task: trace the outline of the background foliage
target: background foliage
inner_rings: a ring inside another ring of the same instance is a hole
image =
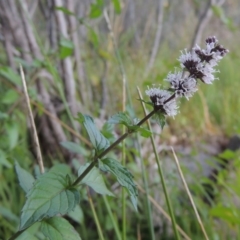
[[[86,131],[75,119],[78,112],[91,115],[104,136],[111,142],[120,135],[121,128],[103,123],[125,106],[132,118],[142,118],[143,114],[136,88],[138,85],[143,93],[147,86],[153,83],[164,84],[167,73],[176,67],[180,49],[189,48],[196,43],[202,45],[206,37],[214,35],[231,51],[219,67],[220,71],[217,75],[219,79],[211,86],[201,86],[199,92],[189,101],[181,101],[181,113],[174,119],[169,119],[162,134],[159,126],[153,122],[154,139],[163,168],[177,223],[188,235],[191,239],[204,239],[179,179],[169,146],[174,146],[195,201],[210,239],[240,239],[239,224],[240,219],[239,204],[240,189],[239,158],[238,147],[233,148],[229,141],[232,136],[240,133],[240,123],[237,119],[240,113],[239,86],[240,74],[238,70],[240,55],[238,46],[240,17],[239,18],[240,2],[235,0],[225,1],[180,1],[144,0],[80,1],[46,0],[42,1],[12,0],[0,0],[0,54],[0,133],[0,239],[7,239],[17,231],[20,224],[20,213],[26,199],[24,191],[20,187],[16,173],[26,170],[30,174],[28,181],[40,175],[28,120],[19,72],[19,63],[23,65],[27,82],[45,166],[47,169],[58,163],[63,163],[67,172],[76,174],[80,164],[85,164],[92,154]],[[134,136],[126,140],[126,165],[131,171],[138,186],[142,186],[145,172],[148,185],[148,193],[152,198],[151,205],[155,239],[174,239],[170,224],[160,207],[167,210],[150,140]],[[90,194],[105,239],[120,239],[115,228],[121,229],[122,221],[120,187],[112,175],[105,174],[106,185],[116,197],[101,197],[90,189]],[[84,187],[80,192],[80,204],[65,217],[74,227],[83,239],[98,239],[99,236],[91,208],[88,192]],[[139,190],[138,213],[127,198],[127,239],[150,239],[149,220],[147,216],[146,194]],[[28,234],[38,239],[45,239],[44,235],[38,230],[40,226],[36,224],[17,239],[28,239]],[[55,217],[45,222],[41,228],[43,233],[58,221]],[[122,92],[123,84],[122,75],[126,77],[127,96],[125,105]],[[110,156],[121,160],[121,151],[118,147]],[[218,174],[216,178],[211,177],[213,172]],[[117,222],[118,227],[114,226],[113,219]],[[109,205],[104,204],[107,198]],[[113,215],[109,212],[109,206]]]

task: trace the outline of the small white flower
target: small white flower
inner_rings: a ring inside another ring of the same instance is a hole
[[[172,93],[166,90],[163,90],[159,88],[154,87],[152,88],[148,88],[146,91],[146,93],[150,98],[154,105],[154,107],[158,107],[164,111],[166,115],[171,116],[175,116],[177,113],[177,109],[178,107],[175,100],[175,96],[174,98],[168,101],[167,100],[174,96],[174,93]]]
[[[164,80],[170,82],[171,86],[173,89],[177,89],[182,79],[183,72],[176,72],[175,70],[175,73],[171,73],[171,72],[168,74],[166,79]]]
[[[171,88],[175,90],[176,97],[185,97],[188,99],[193,96],[193,95],[197,90],[197,82],[195,78],[191,77],[183,77],[183,72],[176,72],[175,70],[175,73],[171,73],[171,71],[167,76],[167,77],[166,81],[169,81],[171,85]]]
[[[182,68],[187,68],[186,64],[187,65],[190,61],[190,63],[194,63],[196,64],[200,62],[201,62],[201,60],[197,54],[193,51],[191,52],[187,52],[186,48],[185,51],[185,52],[184,54],[181,50],[181,55],[178,60],[179,60]]]
[[[216,79],[213,74],[214,73],[217,71],[209,64],[207,63],[205,64],[201,63],[199,64],[198,64],[196,68],[197,68],[197,69],[202,75],[203,76],[199,78],[205,83],[208,84],[212,84],[212,82]]]
[[[171,97],[172,94],[169,91],[160,89],[161,88],[152,87],[154,88],[149,88],[145,91],[148,96],[149,96],[151,100],[154,104],[156,106],[158,106],[163,105],[164,101]]]
[[[166,115],[170,116],[174,117],[173,116],[177,115],[178,111],[177,109],[178,109],[177,103],[176,102],[174,98],[173,100],[172,100],[168,102],[163,105],[163,109],[165,110]]]

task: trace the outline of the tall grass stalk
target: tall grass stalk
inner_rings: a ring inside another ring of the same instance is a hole
[[[142,193],[146,194],[149,200],[161,213],[169,222],[171,222],[171,218],[163,208],[158,204],[154,198],[149,195],[147,195],[145,190],[138,184],[138,188]],[[184,232],[182,228],[178,225],[177,224],[177,229],[182,236],[187,240],[191,240],[191,238],[186,234],[188,233]]]
[[[89,188],[88,191],[88,200],[91,208],[92,214],[93,212],[93,217],[97,227],[98,233],[100,240],[104,240],[104,239],[101,227],[99,221],[98,217],[96,213],[94,205],[91,197],[89,193]]]
[[[183,183],[185,189],[189,198],[195,213],[196,217],[201,229],[206,240],[209,240],[208,236],[206,232],[203,224],[199,215],[196,207],[190,192],[181,169],[178,159],[173,148],[171,147],[173,154],[176,165],[180,176]]]
[[[166,200],[166,201],[170,216],[171,216],[172,224],[173,229],[176,240],[180,240],[180,238],[177,230],[176,223],[172,208],[169,196],[168,195],[168,194],[164,178],[160,162],[158,154],[156,148],[154,140],[152,134],[151,137],[151,144],[152,144],[155,156],[158,168],[158,172],[160,177],[163,189]],[[152,133],[152,131],[149,119],[147,121],[148,128]],[[144,104],[143,103],[143,109],[146,116],[147,114],[146,109]],[[139,96],[141,96],[139,88],[138,87]]]
[[[103,199],[108,212],[108,213],[113,225],[113,227],[115,231],[116,236],[118,240],[121,240],[121,235],[120,231],[118,227],[118,225],[110,207],[109,202],[106,196],[104,195],[103,194]]]

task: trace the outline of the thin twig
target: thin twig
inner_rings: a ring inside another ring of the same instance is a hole
[[[173,148],[171,147],[177,167],[179,173],[184,186],[191,203],[193,208],[199,224],[206,240],[210,240],[209,239],[206,232],[200,217],[198,213],[197,209],[194,202],[188,187],[182,172],[181,169],[178,159]]]
[[[35,125],[33,116],[31,108],[29,96],[28,94],[26,82],[24,73],[21,64],[20,66],[20,70],[23,87],[23,89],[27,105],[31,128],[34,144],[35,149],[38,163],[39,164],[40,172],[43,173],[44,173],[44,167],[41,152],[40,146],[37,134],[36,127]]]

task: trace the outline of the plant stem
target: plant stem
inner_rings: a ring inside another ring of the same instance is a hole
[[[110,146],[97,156],[95,156],[93,160],[89,166],[86,169],[75,181],[72,185],[75,186],[86,176],[97,163],[99,158],[100,160],[103,157],[114,148],[121,142],[129,135],[135,131],[129,131],[127,132],[126,132],[120,137],[112,144]],[[158,110],[155,109],[143,118],[137,125],[137,126],[141,126],[141,125],[158,111]]]
[[[171,217],[173,229],[175,235],[175,239],[180,240],[180,238],[177,230],[176,223],[174,215],[171,204],[167,190],[163,174],[159,159],[154,141],[152,137],[151,138],[151,139],[153,146],[155,154],[158,167],[158,171],[160,176],[163,189],[166,200],[167,205],[169,212],[169,213]]]
[[[97,215],[93,204],[92,199],[89,193],[89,190],[88,192],[88,198],[90,205],[93,215],[95,222],[96,223],[99,236],[100,240],[104,240],[103,234],[102,231]]]
[[[156,148],[155,143],[152,135],[151,137],[151,141],[153,148],[155,156],[157,162],[158,170],[160,176],[163,189],[166,200],[167,205],[171,218],[173,229],[175,235],[175,239],[178,240],[180,240],[180,238],[177,230],[176,223],[172,208],[170,200],[168,194],[164,178],[162,170]],[[152,132],[151,126],[149,121],[147,121],[148,127],[151,132]],[[175,94],[174,94],[164,102],[170,101],[171,100],[168,100],[173,98],[173,95],[175,96]],[[145,114],[146,114],[146,110],[144,109]],[[147,117],[149,115],[148,113]]]
[[[147,210],[148,221],[151,237],[152,240],[155,240],[155,238],[153,222],[152,210],[150,201],[148,197],[149,193],[148,179],[147,178],[146,167],[144,166],[144,162],[142,156],[140,156],[142,174],[144,186],[144,189],[146,193],[146,204]],[[138,94],[140,99],[142,99],[142,96],[139,88],[137,87]],[[141,102],[143,110],[145,113],[146,115],[146,110],[145,105]],[[140,150],[139,141],[137,141],[138,143],[138,151],[141,152]],[[138,138],[138,135],[137,136]]]
[[[104,194],[103,196],[103,199],[106,206],[107,210],[112,222],[114,230],[115,230],[116,236],[118,240],[121,240],[121,235],[119,230],[118,225],[116,222],[116,221],[115,217],[114,217],[107,198]]]

